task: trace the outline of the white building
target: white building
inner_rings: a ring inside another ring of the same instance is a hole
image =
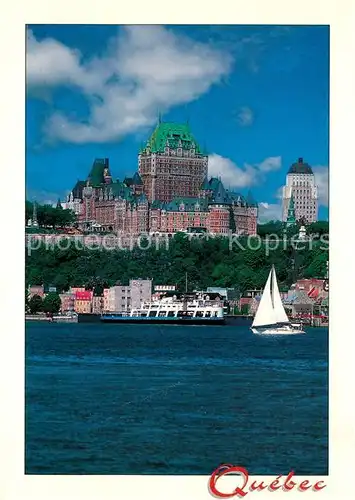
[[[297,162],[291,165],[286,178],[286,184],[283,188],[282,199],[283,203],[282,220],[285,221],[287,220],[288,209],[292,192],[294,201],[296,221],[297,221],[303,218],[309,223],[317,221],[318,217],[318,198],[317,187],[315,181],[315,177],[311,167],[303,161],[303,158],[299,158]]]
[[[132,309],[140,309],[142,302],[150,302],[152,297],[152,281],[150,280],[136,279],[138,280],[130,280],[130,284],[125,286],[121,285],[113,286],[104,293],[104,310],[111,312],[117,312],[128,311]]]

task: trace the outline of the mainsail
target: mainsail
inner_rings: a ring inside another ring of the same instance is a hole
[[[272,272],[273,276],[272,277],[272,300],[274,309],[275,319],[275,323],[289,323],[288,317],[283,306],[277,282],[276,273],[274,266],[273,265]]]
[[[271,290],[272,271],[271,269],[263,292],[252,326],[253,327],[272,324],[275,323],[274,318],[274,312],[272,303]]]
[[[272,325],[278,323],[289,323],[289,320],[284,309],[281,299],[277,283],[276,274],[275,270],[273,266],[269,274],[254,320],[252,326],[253,327],[268,325]]]

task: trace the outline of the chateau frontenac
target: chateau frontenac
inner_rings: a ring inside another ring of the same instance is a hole
[[[230,232],[249,235],[256,234],[257,218],[257,204],[250,193],[245,197],[241,194],[225,189],[220,178],[212,177],[208,179],[208,156],[194,138],[188,125],[159,122],[145,146],[141,148],[138,157],[138,172],[122,181],[113,178],[108,158],[95,160],[86,181],[78,181],[62,206],[75,211],[79,228],[86,231],[114,231],[118,233],[137,235],[143,233],[173,233],[181,231],[204,232],[223,235]]]

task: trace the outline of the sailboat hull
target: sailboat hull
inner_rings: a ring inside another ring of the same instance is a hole
[[[300,328],[294,328],[292,327],[287,326],[283,327],[270,327],[266,328],[258,327],[251,327],[251,329],[254,334],[267,335],[286,335],[305,334],[305,331]]]

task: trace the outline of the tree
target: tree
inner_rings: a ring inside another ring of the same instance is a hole
[[[267,236],[272,235],[276,235],[280,238],[282,238],[283,234],[283,230],[284,224],[280,221],[269,221],[269,222],[262,224],[258,224],[257,229],[257,233],[261,238],[265,238]]]
[[[33,295],[29,301],[28,305],[30,310],[31,314],[37,314],[37,313],[42,311],[43,306],[43,302],[41,297],[38,295]]]
[[[233,234],[234,233],[236,232],[236,226],[234,214],[232,207],[230,207],[229,212],[229,228]]]
[[[29,304],[29,293],[27,287],[25,287],[25,312],[29,311],[28,310]]]
[[[241,307],[241,314],[246,315],[250,314],[249,313],[249,304],[243,304]]]
[[[320,236],[329,234],[329,225],[328,221],[317,221],[313,223],[312,223],[307,226],[306,231],[308,235],[312,235],[316,237],[320,237]]]
[[[38,223],[40,227],[50,227],[54,228],[59,227],[66,227],[71,226],[75,223],[76,219],[75,213],[71,210],[67,209],[63,209],[61,205],[58,202],[56,207],[49,205],[41,205],[37,204],[37,215]],[[28,219],[32,218],[33,210],[33,203],[26,201],[25,206],[25,218],[27,223]]]
[[[59,294],[54,292],[49,292],[51,293],[48,293],[43,301],[43,311],[47,313],[55,314],[58,313],[61,307],[61,300]]]

